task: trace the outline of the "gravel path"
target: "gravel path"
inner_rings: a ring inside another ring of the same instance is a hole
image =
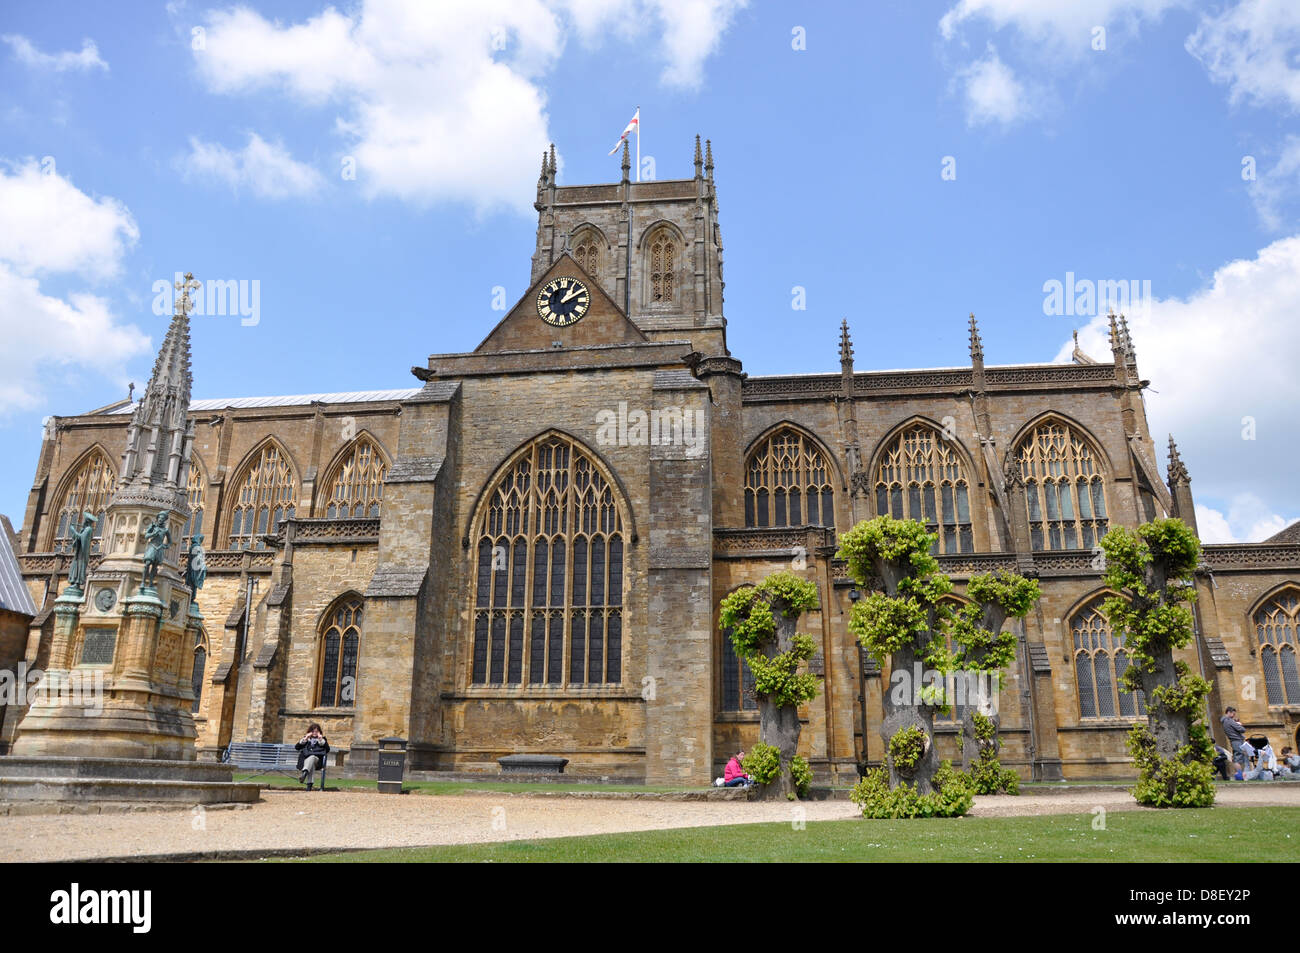
[[[438,796],[419,795],[391,796],[340,791],[317,793],[293,790],[263,792],[263,802],[243,810],[179,810],[121,814],[0,817],[0,859],[12,862],[134,857],[144,858],[191,853],[329,848],[390,847],[454,844],[771,821],[788,822],[795,818],[795,804],[771,803],[577,799],[488,793]],[[1121,787],[1114,791],[977,798],[974,816],[1007,816],[1088,812],[1099,805],[1109,810],[1134,809],[1133,800]],[[1222,806],[1300,806],[1300,785],[1220,788],[1218,802]],[[808,821],[848,819],[858,815],[849,801],[824,801],[799,804]]]

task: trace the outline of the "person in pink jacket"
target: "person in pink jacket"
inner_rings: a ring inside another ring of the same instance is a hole
[[[752,783],[752,779],[744,771],[741,765],[745,753],[742,749],[730,759],[726,765],[724,772],[724,787],[736,787]]]

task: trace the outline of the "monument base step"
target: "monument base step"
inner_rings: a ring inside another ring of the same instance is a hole
[[[167,803],[179,805],[212,805],[230,803],[253,803],[259,800],[257,783],[233,782],[234,769],[232,765],[192,761],[11,755],[0,757],[0,804],[12,805],[35,802],[76,803],[124,802],[139,803]]]

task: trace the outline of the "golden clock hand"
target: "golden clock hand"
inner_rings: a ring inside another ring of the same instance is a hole
[[[560,303],[567,303],[572,298],[579,294],[583,290],[581,286],[575,284],[573,288],[565,295],[561,299]]]

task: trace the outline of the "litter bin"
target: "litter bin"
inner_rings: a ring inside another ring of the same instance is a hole
[[[405,739],[393,737],[379,739],[377,789],[381,793],[401,794],[407,743]]]

